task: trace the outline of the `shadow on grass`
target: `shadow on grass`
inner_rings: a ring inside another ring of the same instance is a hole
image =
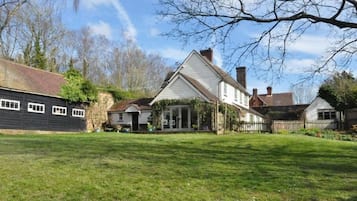
[[[128,162],[132,163],[126,171],[133,173],[139,171],[143,171],[148,175],[162,179],[183,178],[190,180],[205,180],[210,183],[214,183],[222,190],[247,189],[255,191],[291,194],[303,197],[306,189],[310,190],[305,200],[310,200],[328,193],[342,191],[348,194],[353,191],[356,180],[357,158],[355,145],[342,145],[327,147],[323,141],[306,141],[298,142],[293,138],[272,138],[259,136],[227,137],[201,137],[190,139],[182,139],[168,136],[148,137],[130,135],[132,136],[71,136],[3,137],[0,146],[0,155],[13,154],[31,154],[38,160],[49,157],[54,158],[51,162],[53,166],[86,164],[88,169],[92,167],[104,170],[126,168],[120,163],[111,163],[107,160]],[[349,176],[350,184],[343,181]],[[322,189],[320,185],[325,185]],[[336,195],[331,195],[338,199]]]

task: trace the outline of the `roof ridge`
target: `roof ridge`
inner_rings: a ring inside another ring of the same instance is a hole
[[[15,61],[10,60],[0,57],[0,59],[1,61],[9,63],[13,65],[17,65],[16,66],[28,69],[42,72],[52,74],[59,76],[64,77],[64,75],[60,73],[53,72],[42,69],[41,69],[34,67],[29,66],[25,64],[15,62]]]
[[[196,51],[194,50],[204,61],[212,67],[212,68],[221,78],[223,80],[230,84],[237,85],[237,88],[244,91],[246,94],[250,94],[249,93],[246,88],[245,88],[236,80],[228,73],[220,67],[214,64],[210,61],[207,58]],[[230,81],[226,79],[231,79],[231,81]],[[233,83],[229,83],[232,81],[233,81]],[[234,85],[233,87],[235,87]]]

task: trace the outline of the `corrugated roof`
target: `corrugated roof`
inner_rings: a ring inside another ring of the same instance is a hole
[[[0,87],[21,91],[50,96],[54,96],[58,97],[62,85],[66,82],[63,75],[42,70],[30,67],[10,61],[4,59],[0,59]]]

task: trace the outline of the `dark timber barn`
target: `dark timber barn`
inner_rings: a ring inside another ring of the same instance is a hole
[[[29,130],[46,131],[82,131],[86,129],[85,111],[82,103],[70,103],[62,99],[59,95],[61,87],[66,81],[62,75],[33,68],[2,59],[0,59],[0,132],[5,132],[9,130],[20,130],[25,131]]]

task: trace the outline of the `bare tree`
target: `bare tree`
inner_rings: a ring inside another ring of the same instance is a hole
[[[302,83],[295,84],[291,86],[291,91],[293,92],[294,104],[310,104],[317,95],[318,90],[318,86],[314,86],[314,84],[309,82],[300,82]]]
[[[112,51],[110,59],[108,59],[110,68],[111,81],[110,83],[116,87],[121,89],[133,91],[142,91],[148,95],[152,95],[159,90],[162,83],[169,69],[166,65],[162,57],[158,55],[148,54],[142,50],[133,42],[128,41],[115,47]]]
[[[41,0],[31,1],[20,9],[16,16],[16,21],[22,25],[17,31],[18,33],[18,52],[23,54],[22,60],[31,66],[33,62],[31,58],[39,51],[44,56],[45,62],[44,67],[50,71],[58,72],[59,66],[57,60],[61,53],[59,48],[67,32],[67,31],[61,21],[61,13],[57,6],[53,1]]]
[[[327,54],[315,59],[319,61],[312,68],[312,73],[319,73],[332,67],[347,67],[352,62],[357,50],[357,0],[235,0],[159,0],[161,6],[158,12],[162,16],[170,21],[174,26],[167,35],[172,37],[181,39],[185,42],[198,41],[203,41],[206,43],[213,40],[215,45],[223,45],[222,49],[229,58],[236,58],[232,64],[232,68],[244,61],[249,61],[254,66],[266,66],[263,70],[281,73],[286,67],[286,60],[289,54],[289,46],[309,31],[313,31],[317,27],[322,27],[330,33],[330,37],[338,37],[338,39],[325,50]],[[257,33],[249,41],[238,43],[239,33],[247,26],[253,26]]]
[[[21,7],[28,1],[26,0],[4,0],[0,2],[0,50],[1,56],[8,58],[10,58],[14,50],[14,41],[16,41],[16,36],[11,35],[16,28],[17,28],[17,24],[16,23],[12,23],[13,19],[13,18]]]

